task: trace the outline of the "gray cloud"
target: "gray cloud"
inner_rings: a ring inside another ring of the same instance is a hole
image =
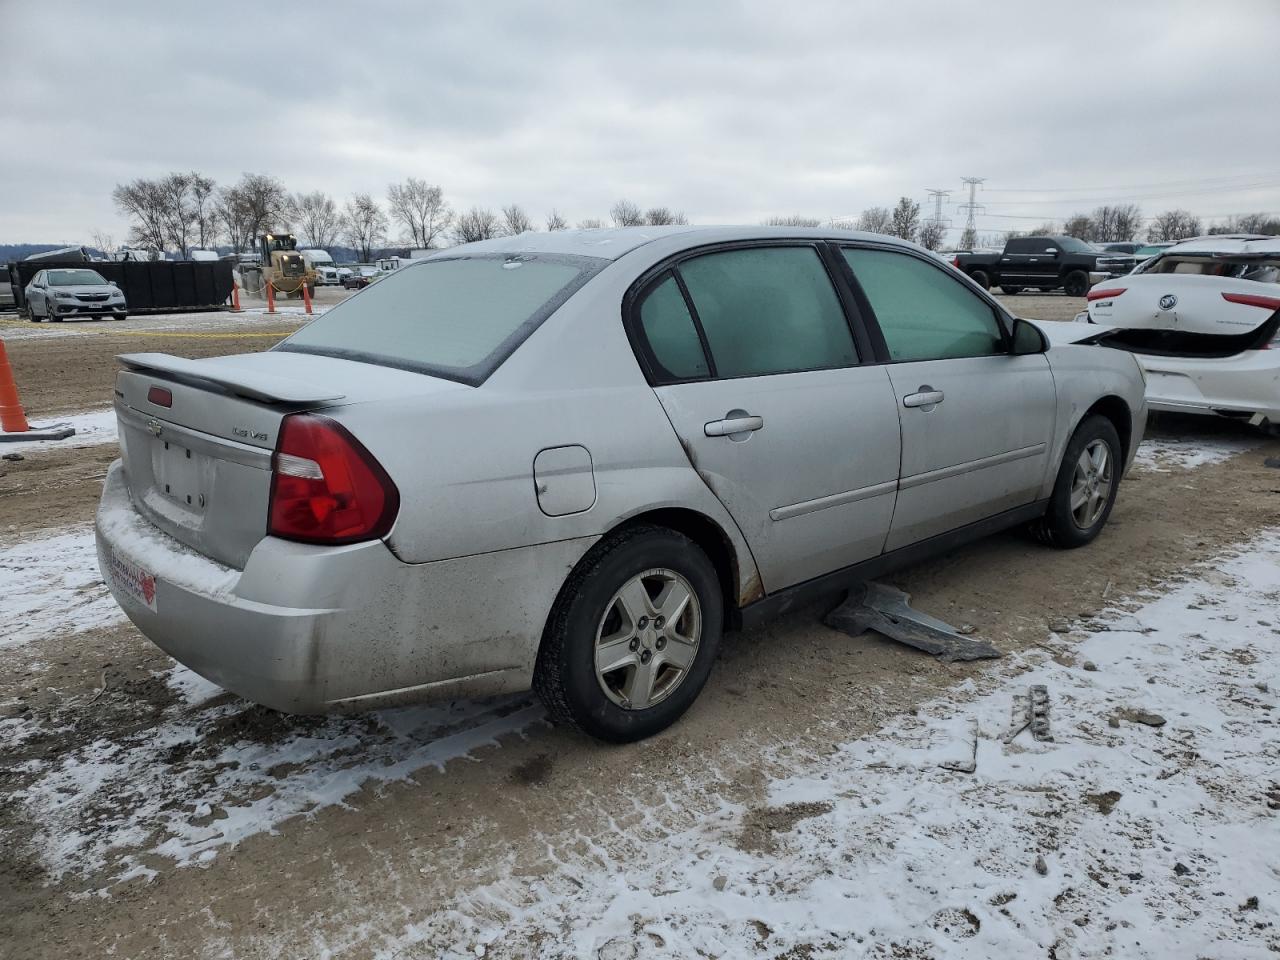
[[[1094,200],[1139,196],[1147,213],[1180,205],[1209,216],[1280,207],[1280,129],[1268,120],[1280,7],[1272,2],[949,3],[743,2],[397,4],[61,3],[3,3],[7,49],[0,71],[1,158],[0,241],[85,241],[93,228],[126,233],[109,197],[115,182],[192,168],[229,183],[245,171],[272,172],[294,189],[385,194],[386,183],[412,174],[442,184],[454,207],[520,202],[538,217],[553,206],[573,220],[602,215],[618,197],[685,210],[695,222],[751,222],[773,213],[848,214],[938,185],[959,192],[961,175],[987,176],[985,230],[1009,228],[1091,207]],[[1228,190],[1196,193],[1193,179],[1213,180]],[[287,38],[273,27],[293,23]]]

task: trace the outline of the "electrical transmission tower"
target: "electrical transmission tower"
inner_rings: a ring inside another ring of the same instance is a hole
[[[984,182],[985,178],[977,177],[962,177],[962,181],[968,188],[969,199],[967,203],[958,205],[958,209],[966,213],[966,221],[964,234],[970,244],[976,243],[976,214],[985,211],[985,207],[977,203],[975,198],[978,187]]]
[[[944,218],[942,213],[944,201],[948,198],[951,191],[934,188],[926,188],[929,195],[930,199],[934,204],[934,213],[930,220],[935,223],[945,228],[950,226],[950,222],[948,218]]]

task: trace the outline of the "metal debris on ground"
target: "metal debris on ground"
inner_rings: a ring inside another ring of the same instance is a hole
[[[1053,738],[1050,730],[1049,711],[1049,697],[1046,685],[1031,685],[1024,693],[1014,695],[1011,711],[1011,723],[1010,728],[1003,738],[1005,743],[1010,743],[1024,730],[1030,728],[1033,738],[1041,742],[1051,742]]]
[[[824,621],[828,626],[854,636],[873,630],[891,639],[938,656],[945,661],[963,661],[999,657],[1003,654],[989,642],[964,636],[949,624],[916,610],[910,606],[910,595],[892,587],[873,582],[859,585],[850,590],[844,601],[827,615]]]

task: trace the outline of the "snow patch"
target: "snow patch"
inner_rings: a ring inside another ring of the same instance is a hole
[[[1175,469],[1190,470],[1203,466],[1223,462],[1242,453],[1255,449],[1261,445],[1261,439],[1225,436],[1148,437],[1140,444],[1135,457],[1134,466],[1159,472],[1170,472]]]
[[[10,647],[102,627],[109,627],[124,620],[124,615],[106,588],[98,569],[93,528],[85,527],[52,536],[22,542],[0,550],[0,648]]]
[[[1280,893],[1273,842],[1280,799],[1280,741],[1275,732],[1278,699],[1272,676],[1279,649],[1280,531],[1269,531],[1245,552],[1138,610],[1137,631],[1118,620],[1076,646],[1045,636],[1069,666],[1040,651],[1008,659],[985,677],[983,694],[963,686],[869,736],[843,744],[826,758],[788,762],[795,774],[772,782],[764,808],[727,805],[686,829],[664,828],[661,813],[597,841],[589,856],[566,854],[548,877],[513,876],[465,894],[381,944],[376,957],[404,956],[426,947],[433,956],[535,956],[540,943],[556,943],[568,956],[779,956],[883,958],[1094,957],[1273,957],[1280,947],[1274,912]],[[1013,696],[1035,682],[1048,685],[1053,742],[1035,742],[1027,731],[1006,745]],[[976,770],[968,775],[952,769],[955,751],[976,727]],[[773,825],[768,850],[742,842],[746,823]]]

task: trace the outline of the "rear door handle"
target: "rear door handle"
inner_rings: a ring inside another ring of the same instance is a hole
[[[745,415],[738,415],[719,420],[709,422],[704,425],[704,434],[709,437],[731,436],[756,431],[762,428],[764,424],[763,418],[759,416]]]
[[[945,399],[944,394],[941,390],[936,390],[928,385],[922,385],[917,392],[903,397],[903,406],[910,408],[920,407],[926,412],[931,410]]]

